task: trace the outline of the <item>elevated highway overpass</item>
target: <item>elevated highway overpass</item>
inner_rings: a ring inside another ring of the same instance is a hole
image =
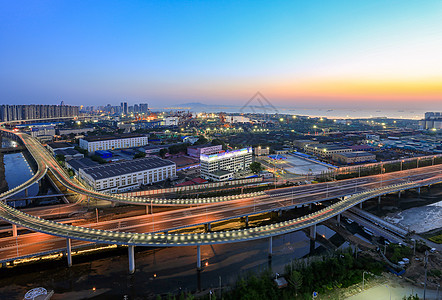
[[[44,148],[36,141],[27,135],[19,134],[22,141],[37,161],[38,171],[30,180],[15,189],[16,190],[33,183],[49,169],[61,183],[77,193],[104,200],[135,204],[198,206],[177,211],[181,216],[168,215],[170,223],[163,228],[155,230],[153,221],[150,229],[140,223],[126,224],[122,233],[104,224],[97,224],[100,228],[73,226],[43,219],[20,211],[0,201],[0,218],[13,224],[38,232],[61,238],[66,241],[69,265],[71,262],[71,240],[94,243],[129,245],[130,271],[134,270],[133,246],[169,247],[174,246],[197,246],[198,252],[201,245],[238,242],[257,239],[269,238],[270,244],[274,236],[310,227],[315,232],[316,224],[333,217],[366,200],[386,194],[438,183],[442,181],[441,167],[437,166],[329,183],[293,188],[280,189],[258,194],[246,194],[239,197],[221,197],[206,199],[141,199],[101,193],[86,188],[72,181]],[[181,234],[160,232],[167,229],[184,227],[253,214],[284,209],[289,209],[300,205],[332,199],[347,196],[334,204],[306,216],[275,224],[231,231]],[[189,224],[183,226],[172,223],[177,220],[187,219]],[[0,199],[5,199],[14,193],[14,189],[0,195]],[[186,218],[192,211],[197,214]],[[110,226],[114,226],[116,222],[109,222]],[[129,232],[135,227],[135,232]],[[18,252],[16,257],[22,257]]]

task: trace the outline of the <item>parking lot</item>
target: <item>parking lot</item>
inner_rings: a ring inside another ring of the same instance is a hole
[[[301,175],[309,174],[313,175],[320,174],[330,169],[326,166],[291,154],[282,154],[286,159],[277,160],[273,160],[269,158],[265,158],[265,161],[269,164],[275,166],[276,168],[283,169],[287,172],[292,174]]]

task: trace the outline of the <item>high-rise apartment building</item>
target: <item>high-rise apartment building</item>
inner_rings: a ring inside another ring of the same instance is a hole
[[[79,115],[79,106],[59,105],[0,105],[0,121],[4,122],[22,120],[33,120],[54,118],[65,117],[74,117]]]

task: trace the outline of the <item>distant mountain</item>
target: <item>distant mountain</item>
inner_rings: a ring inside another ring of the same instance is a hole
[[[197,107],[201,108],[206,107],[206,108],[221,107],[235,107],[237,106],[227,105],[222,105],[210,104],[206,104],[197,102],[193,102],[191,103],[186,103],[178,105],[178,106],[182,106],[193,107],[193,108]]]

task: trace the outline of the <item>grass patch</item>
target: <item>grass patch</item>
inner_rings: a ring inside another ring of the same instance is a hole
[[[430,241],[440,244],[442,244],[442,234],[440,234],[429,238]]]

